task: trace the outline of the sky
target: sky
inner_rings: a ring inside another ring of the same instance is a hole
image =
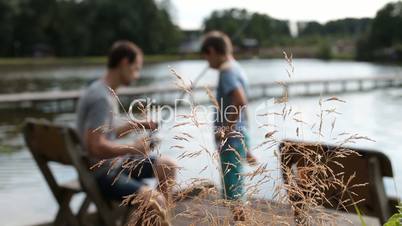
[[[231,8],[244,8],[252,12],[264,13],[278,19],[284,19],[294,21],[300,21],[313,20],[324,23],[330,20],[348,17],[360,18],[363,17],[374,17],[377,11],[388,3],[396,1],[386,0],[170,0],[173,5],[172,15],[175,22],[183,29],[200,29],[204,18],[209,16],[213,10],[217,10]]]

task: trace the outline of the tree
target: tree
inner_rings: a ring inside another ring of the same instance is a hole
[[[265,14],[253,13],[252,14],[243,9],[236,9],[231,9],[220,11],[213,11],[211,15],[204,20],[204,31],[207,32],[211,30],[221,30],[230,36],[235,44],[240,45],[243,39],[248,38],[256,39],[260,43],[271,43],[276,42],[283,37],[290,37],[290,32],[288,26],[288,21],[277,20],[272,18]]]
[[[356,19],[354,18],[347,18],[345,19],[330,21],[324,25],[325,33],[329,35],[351,36],[354,36],[359,35],[367,31],[368,28],[371,22],[371,19],[367,18]]]
[[[385,60],[383,59],[392,60],[402,60],[402,29],[401,31],[402,23],[402,2],[400,1],[394,3],[390,3],[386,5],[381,9],[377,13],[368,32],[361,37],[358,43],[357,48],[357,58],[363,60],[373,60],[378,59]]]
[[[299,36],[303,37],[304,36],[321,35],[325,34],[324,26],[319,23],[314,21],[309,21],[311,22],[299,23],[298,26],[299,32]]]
[[[153,0],[119,0],[118,4],[112,0],[87,0],[83,2],[89,10],[87,18],[88,28],[92,37],[90,53],[97,55],[103,55],[108,49],[113,42],[117,39],[124,39],[131,40],[138,44],[147,53],[159,53],[170,52],[176,49],[179,44],[180,38],[180,31],[172,22],[169,15],[165,9],[159,9]]]
[[[385,7],[378,11],[372,25],[371,30],[369,37],[370,37],[370,41],[374,48],[389,47],[402,41],[402,33],[401,29],[402,25],[402,2],[398,2],[394,3],[388,3]]]
[[[345,19],[335,20],[327,22],[328,23],[323,24],[313,21],[303,23],[299,23],[299,36],[303,37],[308,36],[313,36],[317,35],[326,36],[335,36],[350,37],[354,37],[358,36],[367,31],[369,27],[372,20],[368,18],[354,19],[356,18],[347,18]]]
[[[135,42],[147,53],[164,53],[176,51],[180,41],[181,33],[178,27],[174,25],[166,8],[160,7],[152,0],[46,0],[0,0],[0,52],[0,56],[9,56],[16,55],[21,56],[40,55],[73,56],[96,55],[105,55],[113,42],[120,39],[127,39]]]
[[[242,39],[246,36],[244,32],[239,32],[240,30],[244,30],[245,26],[249,25],[250,16],[248,12],[244,9],[237,9],[233,8],[228,10],[218,11],[213,11],[210,16],[204,20],[204,31],[207,32],[213,30],[219,30],[224,32],[230,37],[231,37],[233,42],[239,44]]]
[[[34,51],[37,46],[48,46],[50,50],[52,47],[50,41],[49,32],[51,32],[51,25],[53,18],[55,14],[55,10],[57,6],[56,1],[52,0],[19,0],[16,9],[16,15],[14,23],[15,28],[14,33],[14,38],[17,43],[19,43],[19,55],[31,55]]]
[[[13,27],[13,23],[15,15],[14,14],[14,10],[12,6],[8,0],[0,0],[0,52],[0,56],[3,56],[12,55],[14,51],[13,49],[14,45],[13,40],[13,34],[14,30]]]

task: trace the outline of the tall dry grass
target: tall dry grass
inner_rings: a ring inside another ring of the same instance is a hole
[[[364,197],[359,197],[353,192],[354,188],[367,185],[354,183],[355,175],[347,177],[341,172],[334,172],[332,165],[344,166],[337,160],[357,155],[357,153],[344,147],[350,144],[364,140],[370,140],[369,138],[355,134],[343,133],[334,136],[333,132],[336,125],[336,120],[340,115],[333,103],[346,104],[346,102],[337,97],[319,98],[317,120],[313,122],[307,122],[303,120],[303,112],[296,111],[290,102],[286,82],[278,82],[283,88],[284,92],[282,98],[276,98],[274,102],[281,110],[272,112],[268,108],[266,113],[257,115],[262,118],[275,117],[280,119],[280,123],[291,122],[299,126],[293,131],[287,131],[294,133],[296,137],[303,138],[303,134],[309,131],[316,135],[318,141],[322,140],[327,136],[336,141],[336,148],[329,153],[325,152],[319,142],[310,145],[317,145],[318,149],[291,142],[282,143],[281,150],[277,149],[282,140],[276,135],[282,130],[281,126],[268,122],[259,127],[267,130],[261,136],[262,142],[252,148],[253,152],[269,153],[273,151],[274,155],[266,158],[276,158],[277,165],[275,170],[263,159],[259,159],[258,164],[249,171],[242,174],[245,179],[246,200],[241,202],[230,201],[223,199],[217,186],[202,186],[210,183],[206,178],[191,179],[182,184],[170,182],[168,186],[173,187],[176,193],[164,206],[159,205],[152,194],[146,197],[134,194],[125,198],[122,204],[134,206],[134,210],[129,221],[128,225],[169,225],[168,221],[184,225],[230,225],[234,224],[232,212],[236,211],[235,207],[240,206],[245,215],[245,221],[235,223],[239,225],[335,225],[342,216],[336,213],[327,211],[323,206],[332,204],[327,195],[328,191],[335,189],[341,194],[342,199],[334,209],[346,209],[360,202],[364,201]],[[171,67],[170,72],[175,77],[177,86],[189,95],[190,104],[189,114],[177,115],[181,119],[170,130],[175,144],[170,147],[170,151],[179,152],[177,161],[184,161],[190,158],[196,158],[202,155],[208,156],[214,167],[207,165],[198,173],[220,170],[218,150],[210,150],[203,144],[187,149],[183,143],[195,142],[196,138],[191,134],[187,133],[184,128],[192,127],[200,130],[211,125],[200,122],[196,109],[197,104],[194,98],[191,81],[187,81]],[[295,77],[295,68],[292,55],[284,53],[287,77],[291,79]],[[258,195],[263,187],[268,183],[275,184],[270,192],[274,194],[270,200],[262,199]],[[137,161],[123,162],[122,170],[131,171],[141,163]],[[204,93],[209,97],[211,104],[219,108],[212,91],[206,88]],[[146,106],[139,106],[137,110],[145,116],[148,114]],[[137,128],[133,122],[133,131],[144,133],[144,128]],[[296,158],[301,160],[296,166],[291,164]],[[151,206],[155,210],[160,210],[155,212],[150,211]],[[156,154],[159,155],[159,149],[155,148]],[[331,122],[327,123],[327,118],[332,118]],[[227,139],[223,139],[221,145],[225,143]],[[239,136],[238,133],[230,136]],[[227,137],[226,133],[221,137]],[[117,95],[113,93],[118,101]],[[345,218],[343,222],[349,221]],[[115,167],[112,163],[111,168]],[[128,119],[128,114],[125,110]]]

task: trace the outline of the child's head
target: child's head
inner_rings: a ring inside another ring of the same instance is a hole
[[[217,69],[226,61],[232,56],[233,50],[232,44],[228,36],[222,32],[218,31],[210,31],[204,36],[201,48],[201,53],[203,57],[207,60],[211,68]]]

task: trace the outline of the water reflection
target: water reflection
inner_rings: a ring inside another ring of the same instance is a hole
[[[43,217],[50,217],[56,208],[44,181],[25,146],[20,131],[25,117],[46,118],[54,122],[75,125],[75,114],[45,114],[37,112],[24,110],[15,110],[11,111],[1,110],[0,115],[0,199],[4,204],[0,208],[0,219],[11,218],[16,218],[22,211],[27,213],[26,223],[31,223],[40,216],[32,209],[40,209]],[[338,110],[344,114],[338,116],[336,134],[343,131],[356,132],[373,138],[377,142],[359,144],[365,147],[377,149],[387,154],[390,158],[393,164],[396,182],[401,190],[402,181],[401,154],[398,150],[400,146],[402,122],[402,92],[397,89],[364,93],[348,94],[340,96],[348,102]],[[15,70],[0,70],[0,93],[7,93],[51,90],[58,89],[63,90],[83,88],[88,82],[101,76],[104,72],[104,68],[100,66],[89,66],[87,67],[63,67],[34,69],[30,68]],[[329,79],[394,75],[402,75],[402,68],[397,66],[353,62],[308,60],[295,60],[296,71],[293,79],[325,78]],[[153,84],[158,85],[172,85],[173,78],[169,73],[169,66],[174,67],[186,80],[194,80],[206,65],[201,61],[178,61],[173,62],[149,65],[145,66],[141,79],[135,85]],[[287,63],[282,60],[248,60],[242,61],[251,83],[280,80],[287,79],[285,68]],[[184,181],[192,177],[202,176],[217,179],[218,175],[213,166],[200,176],[199,172],[206,164],[212,164],[205,155],[200,157],[179,162],[186,169],[180,174],[179,179]],[[296,98],[291,104],[300,108],[308,120],[313,120],[315,116],[319,97]],[[166,154],[175,157],[179,154],[172,151],[168,148],[174,143],[171,126],[165,125],[161,132],[164,138],[161,150]],[[189,129],[188,133],[198,136],[201,144],[213,149],[211,126],[199,131]],[[271,151],[255,153],[259,157],[269,163],[272,169],[276,169],[276,161],[272,149]],[[75,176],[72,169],[55,165],[59,179],[66,180]],[[291,138],[295,136],[293,124],[282,125],[282,132],[278,134],[279,138]],[[251,132],[253,146],[257,145],[263,138],[263,133],[256,125],[252,125]],[[210,70],[200,82],[200,84],[210,84],[216,81],[216,72]],[[393,181],[386,181],[387,191],[393,192]],[[267,184],[263,191],[266,197],[272,188],[272,184]],[[262,100],[250,104],[251,111],[261,104]],[[304,139],[313,140],[314,136],[305,134]],[[12,204],[17,208],[7,208],[7,204]]]

